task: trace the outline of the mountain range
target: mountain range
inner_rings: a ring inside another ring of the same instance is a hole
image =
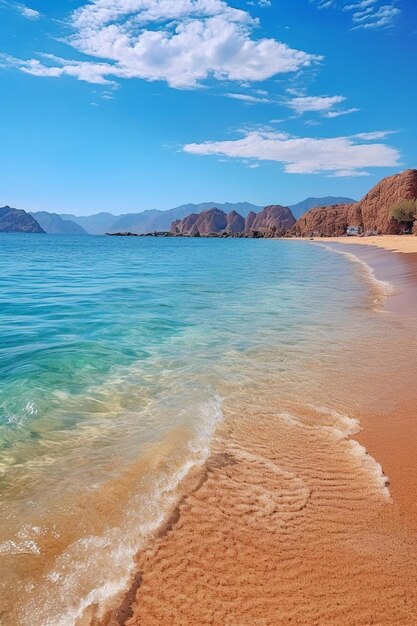
[[[66,220],[70,220],[80,225],[90,234],[103,234],[107,232],[123,232],[127,231],[140,234],[156,231],[169,231],[171,226],[172,222],[183,218],[191,213],[200,213],[208,209],[216,207],[228,213],[235,209],[245,218],[250,211],[259,212],[263,207],[244,202],[229,203],[203,202],[199,204],[185,204],[166,211],[156,210],[148,210],[138,213],[132,213],[115,216],[110,213],[103,213],[87,216],[77,216],[70,214],[64,214],[60,216]]]
[[[51,234],[88,234],[82,226],[69,219],[64,219],[59,215],[55,213],[49,213],[45,211],[41,211],[37,212],[28,212],[38,223],[45,232]]]
[[[417,234],[417,220],[411,219],[409,224],[395,218],[392,211],[398,203],[410,200],[414,202],[417,197],[417,169],[410,169],[385,178],[378,183],[357,203],[349,198],[328,197],[324,198],[309,198],[291,207],[272,205],[264,208],[248,203],[214,203],[188,204],[166,211],[145,211],[141,213],[115,216],[109,213],[102,213],[85,217],[39,212],[30,213],[6,206],[0,208],[0,232],[59,233],[76,234],[114,232],[122,233],[131,232],[140,234],[157,231],[171,231],[172,235],[199,236],[209,236],[213,234],[272,237],[279,235],[306,236],[344,235],[350,225],[366,233],[397,234],[411,228]]]
[[[198,214],[213,208],[217,208],[227,214],[235,211],[245,219],[250,212],[259,213],[264,207],[245,202],[232,203],[205,202],[197,204],[189,203],[165,211],[157,210],[148,210],[138,213],[132,213],[116,216],[110,213],[100,213],[88,216],[78,216],[70,214],[60,214],[64,220],[70,220],[81,226],[88,234],[103,234],[107,232],[130,232],[140,234],[156,231],[169,231],[173,222],[182,219],[191,214]],[[344,198],[328,196],[324,198],[309,198],[295,205],[289,207],[296,219],[313,207],[356,202],[350,198]]]
[[[13,219],[11,213],[19,210],[8,207],[1,209],[4,215],[10,214],[5,223],[0,215],[3,225],[0,230],[18,228],[25,232],[45,232],[51,234],[60,234],[79,235],[83,234],[102,235],[106,233],[129,232],[140,234],[157,231],[169,231],[173,222],[183,219],[191,214],[199,215],[205,211],[215,208],[227,214],[235,212],[244,219],[253,214],[259,214],[264,207],[245,202],[231,203],[203,202],[198,204],[188,203],[166,211],[156,210],[146,210],[142,212],[117,215],[107,212],[102,212],[87,216],[78,216],[71,214],[61,214],[44,211],[15,213]],[[344,198],[329,196],[322,198],[308,198],[294,205],[288,207],[296,219],[312,208],[346,203],[351,204],[356,202],[349,198]]]

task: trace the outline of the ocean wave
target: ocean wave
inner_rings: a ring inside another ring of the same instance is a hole
[[[382,311],[387,297],[392,296],[395,292],[393,285],[388,281],[381,280],[376,277],[375,272],[371,266],[362,259],[353,253],[343,250],[338,249],[323,243],[319,243],[318,245],[332,252],[343,255],[360,268],[361,268],[363,275],[369,284],[373,293],[373,302],[375,310]]]
[[[196,406],[196,416],[193,436],[185,443],[177,461],[175,470],[172,466],[176,463],[171,459],[167,469],[167,463],[147,479],[151,486],[146,492],[134,494],[130,503],[120,503],[126,507],[124,527],[109,528],[100,536],[85,537],[73,543],[57,558],[53,567],[37,587],[35,597],[30,597],[20,609],[18,623],[33,626],[73,626],[92,605],[98,605],[101,613],[111,600],[127,587],[134,568],[134,556],[145,544],[147,540],[162,524],[179,499],[178,487],[193,468],[203,465],[210,454],[210,443],[217,425],[222,419],[221,399],[217,396]]]

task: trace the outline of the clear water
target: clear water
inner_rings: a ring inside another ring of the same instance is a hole
[[[344,336],[363,334],[373,294],[346,257],[306,242],[260,240],[172,239],[18,235],[0,235],[0,507],[0,550],[2,561],[2,624],[33,624],[73,625],[86,605],[106,599],[126,583],[134,554],[174,500],[175,486],[193,465],[202,463],[209,453],[211,435],[223,418],[222,407],[235,398],[266,393],[263,385],[272,381],[284,404],[292,393],[312,397],[315,368]]]

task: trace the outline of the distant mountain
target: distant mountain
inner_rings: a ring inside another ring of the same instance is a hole
[[[317,207],[322,207],[345,204],[352,204],[357,201],[347,197],[337,197],[329,196],[320,198],[310,197],[294,205],[288,206],[296,219],[300,217],[305,213],[311,209]]]
[[[244,217],[251,211],[258,212],[263,208],[246,202],[234,203],[226,203],[205,202],[198,204],[185,204],[166,211],[156,210],[148,210],[138,213],[132,213],[116,216],[109,213],[101,213],[89,216],[77,216],[69,214],[62,214],[61,217],[66,220],[71,220],[80,225],[90,234],[103,234],[107,232],[131,232],[141,234],[154,231],[169,231],[171,226],[172,222],[185,217],[191,213],[200,213],[205,210],[213,208],[218,208],[228,213],[234,210]]]
[[[192,213],[199,214],[209,209],[216,208],[228,213],[234,210],[244,217],[252,210],[258,211],[262,208],[248,203],[225,203],[205,202],[198,204],[188,204],[179,206],[167,211],[151,210],[146,211],[136,214],[127,214],[119,218],[112,226],[112,232],[119,232],[128,231],[136,233],[143,233],[155,231],[169,231],[171,226],[172,222],[183,218]]]
[[[51,234],[86,235],[87,233],[85,229],[80,225],[71,220],[64,219],[60,215],[53,213],[49,213],[45,211],[38,212],[30,212],[30,215],[35,218],[45,232]]]
[[[28,213],[23,210],[20,210],[6,206],[0,208],[0,232],[14,232],[37,233],[44,233],[44,231],[36,220]]]
[[[166,211],[156,210],[146,210],[142,212],[116,215],[106,212],[85,216],[77,216],[70,214],[60,214],[61,218],[74,222],[82,227],[87,233],[97,235],[119,232],[130,232],[140,234],[156,231],[169,231],[173,222],[180,220],[192,214],[198,214],[213,208],[217,208],[227,214],[235,211],[245,219],[250,213],[259,213],[264,207],[245,202],[231,203],[203,202],[198,204],[188,203]],[[299,203],[289,207],[296,219],[313,207],[347,203],[351,204],[355,201],[349,198],[331,197],[323,198],[309,198]]]
[[[70,214],[60,214],[60,217],[65,220],[69,220],[81,226],[88,234],[99,235],[104,234],[112,230],[112,224],[122,216],[116,216],[107,212],[101,212],[99,213],[87,216],[78,216]]]

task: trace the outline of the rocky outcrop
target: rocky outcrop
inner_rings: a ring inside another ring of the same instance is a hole
[[[305,237],[313,235],[320,236],[339,236],[344,235],[349,225],[361,225],[361,215],[357,214],[356,205],[335,205],[326,207],[317,207],[312,209],[303,215],[296,223],[291,232],[292,235]]]
[[[183,219],[173,222],[171,229],[171,234],[186,236],[206,236],[216,234],[242,235],[251,236],[271,237],[285,234],[294,224],[295,220],[290,210],[286,206],[272,205],[265,208],[259,213],[250,212],[245,220],[238,212],[234,211],[227,214],[217,208],[210,209],[199,214],[192,214]]]
[[[239,214],[234,210],[227,215],[227,225],[226,230],[227,232],[235,234],[244,232],[245,228],[245,219]]]
[[[44,233],[44,231],[36,220],[29,214],[24,211],[9,207],[10,206],[0,207],[0,232]]]
[[[399,174],[385,178],[379,183],[361,200],[359,204],[362,216],[362,223],[364,230],[377,230],[384,234],[396,234],[403,231],[404,226],[392,218],[391,213],[392,206],[402,201],[417,198],[417,169],[409,169]]]
[[[256,217],[257,213],[256,213],[252,211],[246,216],[244,231],[247,232],[251,231],[253,223]]]
[[[181,220],[176,220],[171,227],[171,233],[184,236],[206,236],[210,234],[217,234],[227,231],[230,225],[229,232],[238,233],[236,229],[239,223],[244,227],[244,219],[234,211],[229,216],[218,208],[213,208],[198,214],[192,214]]]
[[[213,208],[203,212],[199,214],[198,218],[195,225],[199,232],[201,236],[207,235],[211,233],[219,233],[225,231],[227,228],[228,222],[226,213],[221,210],[217,208]]]
[[[198,214],[190,214],[190,215],[181,220],[177,220],[172,223],[171,230],[173,234],[185,236],[194,236],[199,230],[195,228],[195,224],[198,218]]]
[[[252,231],[256,231],[266,236],[277,236],[282,235],[292,228],[295,223],[295,219],[288,207],[277,205],[271,205],[266,207],[259,213],[255,217],[249,230]]]
[[[316,207],[304,214],[297,222],[290,233],[297,236],[309,236],[313,234],[320,236],[336,236],[345,234],[347,226],[360,226],[364,232],[377,232],[383,234],[398,234],[404,230],[404,225],[394,219],[391,215],[391,210],[394,205],[402,201],[417,198],[417,170],[411,169],[383,179],[357,204],[345,204],[326,207]]]

